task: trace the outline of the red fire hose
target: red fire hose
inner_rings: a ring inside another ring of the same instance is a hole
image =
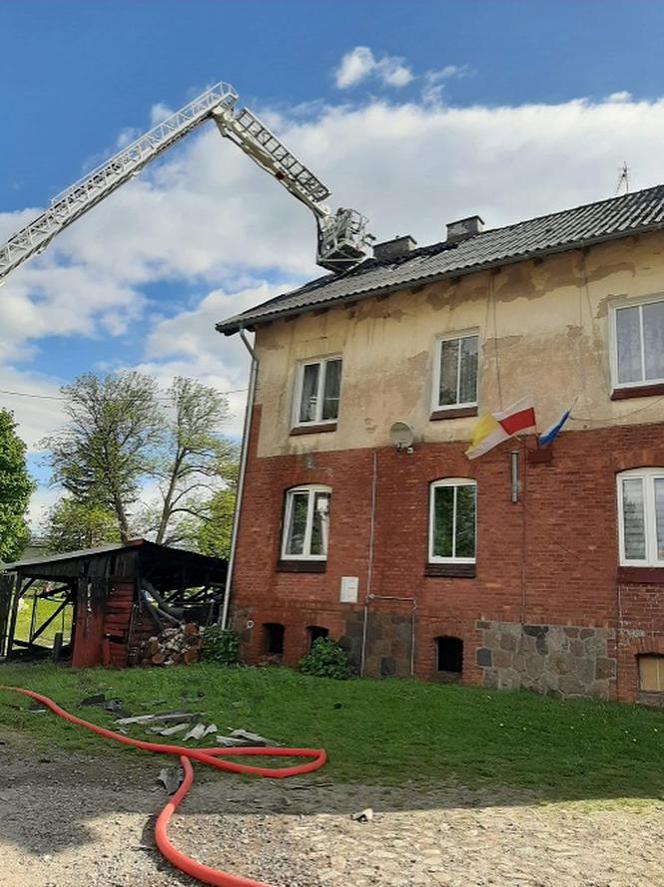
[[[160,813],[155,826],[155,841],[162,855],[175,867],[203,883],[219,887],[269,887],[265,884],[250,879],[221,872],[199,863],[178,851],[168,839],[167,828],[172,815],[186,796],[193,782],[193,769],[191,761],[195,760],[218,769],[270,778],[285,778],[313,771],[323,766],[326,761],[325,749],[266,747],[191,749],[183,747],[136,740],[93,724],[68,713],[47,697],[27,689],[0,685],[0,690],[16,691],[41,703],[58,716],[75,725],[89,730],[105,738],[154,753],[178,756],[184,773],[184,781]],[[271,768],[254,766],[219,759],[223,756],[256,756],[309,758],[309,762],[281,768]]]

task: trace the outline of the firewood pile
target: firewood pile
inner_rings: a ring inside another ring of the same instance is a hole
[[[179,626],[170,627],[165,629],[157,636],[150,637],[143,645],[142,658],[142,665],[166,666],[176,664],[190,664],[199,661],[203,642],[203,638],[198,625],[194,623],[186,623]]]

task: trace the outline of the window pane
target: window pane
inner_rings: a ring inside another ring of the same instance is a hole
[[[476,487],[472,485],[457,486],[456,544],[455,557],[471,558],[475,556],[475,520],[476,498]]]
[[[299,416],[299,421],[303,422],[316,421],[317,394],[318,388],[318,379],[320,368],[320,364],[310,364],[303,367],[302,388]]]
[[[477,401],[477,375],[478,353],[478,337],[466,337],[461,340],[460,363],[459,403],[471,403]]]
[[[664,689],[664,656],[654,656],[639,656],[638,660],[639,668],[639,683],[641,691],[652,692],[662,692]]]
[[[322,418],[324,420],[329,420],[338,418],[342,360],[331,360],[326,363],[324,386],[324,392]]]
[[[642,381],[639,307],[632,308],[620,309],[616,311],[617,360],[618,383],[624,383]]]
[[[657,560],[664,560],[664,478],[655,478],[654,483],[656,528],[657,538]]]
[[[304,553],[304,544],[307,522],[308,500],[308,493],[304,492],[298,493],[290,493],[291,501],[290,524],[288,532],[286,553],[292,555],[300,555]]]
[[[646,555],[644,511],[643,481],[639,478],[631,478],[622,480],[623,500],[623,519],[625,558],[629,560],[645,559]]]
[[[664,379],[664,302],[643,305],[643,329],[645,352],[645,379]]]
[[[313,521],[311,540],[311,549],[309,553],[312,555],[326,555],[327,553],[329,534],[329,516],[330,494],[319,492],[315,494]]]
[[[439,404],[443,406],[457,403],[457,385],[458,371],[459,339],[441,341],[440,367]]]
[[[453,529],[453,515],[454,487],[450,486],[434,488],[434,519],[432,555],[438,557],[452,557],[453,553],[452,539]]]

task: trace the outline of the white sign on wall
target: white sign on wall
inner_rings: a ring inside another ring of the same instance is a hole
[[[358,577],[345,576],[341,578],[340,593],[340,602],[345,603],[357,603],[358,599],[358,593],[359,581]]]

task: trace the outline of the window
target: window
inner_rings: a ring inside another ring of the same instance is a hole
[[[299,425],[335,423],[338,417],[339,407],[342,361],[338,356],[299,364],[297,372],[294,424]]]
[[[664,382],[664,299],[637,305],[615,308],[614,313],[615,340],[614,359],[614,382],[616,387],[625,387]]]
[[[462,639],[455,637],[440,636],[435,638],[436,650],[437,671],[442,672],[461,675],[463,666],[463,643]]]
[[[320,638],[329,638],[329,629],[321,626],[309,626],[307,630],[309,642],[309,649],[311,650],[316,640]]]
[[[325,560],[327,555],[329,534],[329,519],[331,492],[330,487],[318,486],[304,486],[288,490],[286,495],[282,552],[282,558],[287,560],[298,559]]]
[[[267,655],[283,655],[284,649],[284,641],[285,629],[282,624],[274,623],[267,623],[263,625],[264,637],[264,650]]]
[[[639,681],[639,686],[641,691],[648,692],[664,692],[664,655],[638,655]]]
[[[429,563],[459,563],[474,564],[476,549],[476,481],[464,478],[451,478],[433,482],[430,487],[429,550]]]
[[[469,333],[454,337],[446,337],[437,339],[434,362],[434,377],[433,410],[463,407],[472,407],[477,405],[478,357],[478,333]]]
[[[664,468],[648,468],[623,472],[618,475],[618,494],[620,561],[621,565],[636,566],[664,567]]]

